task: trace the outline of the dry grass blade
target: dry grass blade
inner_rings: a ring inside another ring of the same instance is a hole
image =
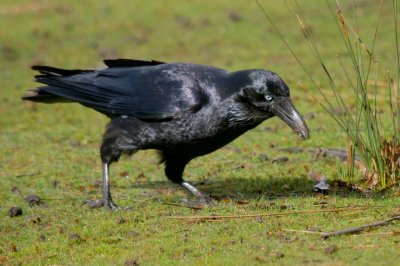
[[[349,36],[347,29],[346,24],[343,13],[338,0],[336,0],[337,10],[337,12],[342,29],[343,33],[344,33],[346,38],[350,37]]]
[[[311,231],[307,230],[303,230],[287,229],[282,229],[283,231],[290,232],[299,233],[310,234],[314,234],[321,235],[321,232]]]
[[[173,219],[194,220],[207,220],[230,219],[240,219],[253,218],[258,216],[267,217],[273,217],[290,215],[313,214],[317,213],[342,212],[360,210],[367,210],[372,209],[383,208],[380,206],[368,206],[364,207],[341,208],[324,209],[318,210],[295,211],[287,212],[274,213],[262,214],[240,215],[229,215],[221,216],[217,215],[201,216],[169,216],[165,218],[169,219]]]
[[[179,207],[192,209],[195,210],[199,210],[204,209],[204,207],[198,206],[191,206],[186,204],[182,204],[166,203],[161,203],[164,205]]]
[[[361,46],[367,53],[375,64],[377,63],[377,61],[374,56],[372,51],[369,49],[368,48],[362,40],[358,33],[356,31],[351,25],[352,24],[348,23],[343,13],[338,1],[337,2],[337,10],[338,15],[342,28],[343,31],[346,37],[350,37],[349,36],[347,29],[348,28],[349,28],[355,37],[358,42],[359,42]],[[381,0],[380,3],[380,12],[381,12],[383,4],[383,1]]]

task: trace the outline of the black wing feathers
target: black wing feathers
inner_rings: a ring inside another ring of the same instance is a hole
[[[152,66],[161,64],[165,64],[165,62],[158,61],[154,60],[148,61],[141,60],[127,59],[107,59],[102,61],[110,68],[115,67],[135,67],[148,66]]]
[[[123,115],[132,116],[144,120],[155,121],[172,119],[182,112],[196,112],[208,103],[208,94],[204,92],[197,82],[191,82],[191,86],[184,85],[182,81],[163,74],[163,71],[176,70],[175,66],[167,66],[161,69],[156,66],[166,64],[158,61],[145,61],[125,59],[104,60],[109,68],[101,70],[68,70],[46,66],[33,66],[32,69],[39,71],[41,75],[36,75],[36,81],[47,85],[28,92],[22,99],[49,103],[58,102],[73,101],[94,109],[111,117]]]
[[[177,108],[171,107],[167,101],[160,99],[153,99],[149,97],[145,99],[142,97],[115,97],[110,103],[108,107],[116,114],[124,114],[136,117],[145,120],[169,120],[173,118],[180,110]]]
[[[42,75],[36,75],[35,78],[47,77],[60,76],[70,76],[78,74],[93,72],[95,70],[79,70],[81,69],[73,70],[69,70],[63,69],[47,66],[39,66],[35,65],[30,68],[37,71]]]

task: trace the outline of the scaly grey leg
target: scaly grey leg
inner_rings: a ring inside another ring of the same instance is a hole
[[[91,208],[105,207],[112,210],[116,210],[121,209],[119,206],[114,203],[111,196],[110,185],[109,170],[109,166],[107,163],[103,163],[103,179],[102,196],[103,196],[102,200],[98,200],[94,201],[90,200],[85,200],[84,203],[85,204],[89,206]]]
[[[110,185],[109,170],[109,166],[107,163],[103,163],[103,203],[105,207],[113,210],[120,209],[120,207],[113,202],[111,195]]]
[[[183,202],[189,206],[193,207],[204,206],[211,206],[215,205],[211,197],[206,194],[202,192],[192,185],[189,183],[184,181],[180,184],[195,196],[196,200],[197,201],[190,201],[186,199],[182,199]]]

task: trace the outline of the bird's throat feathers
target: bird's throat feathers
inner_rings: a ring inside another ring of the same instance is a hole
[[[239,127],[247,127],[252,128],[256,126],[265,120],[270,118],[274,116],[272,113],[266,112],[259,109],[252,105],[242,101],[236,99],[234,104],[231,105],[228,112],[229,116],[229,125],[236,128]]]

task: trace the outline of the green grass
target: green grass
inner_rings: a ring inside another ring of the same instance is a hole
[[[320,172],[332,179],[337,178],[337,161],[333,159],[312,160],[312,154],[305,153],[289,154],[278,149],[283,147],[323,148],[345,148],[346,137],[319,104],[322,98],[312,87],[307,77],[273,31],[254,1],[170,1],[167,6],[163,1],[110,1],[104,4],[97,1],[16,1],[3,0],[0,7],[0,264],[73,265],[122,265],[127,261],[135,259],[142,265],[194,264],[233,265],[279,264],[284,265],[314,264],[325,265],[397,265],[400,236],[396,234],[346,236],[323,240],[319,236],[294,233],[285,229],[304,230],[314,226],[327,231],[355,226],[386,218],[398,212],[398,197],[394,194],[359,194],[355,192],[335,191],[325,196],[311,193],[312,183],[307,177],[307,168]],[[249,68],[266,68],[279,73],[291,87],[292,97],[297,109],[304,115],[311,131],[311,140],[300,141],[283,122],[273,118],[215,153],[193,160],[186,169],[186,179],[196,182],[205,181],[199,187],[220,200],[216,207],[197,211],[168,204],[180,204],[180,199],[187,196],[182,190],[168,182],[154,152],[141,152],[130,158],[124,158],[111,168],[113,190],[118,203],[135,207],[133,211],[112,212],[101,209],[92,210],[80,205],[83,199],[100,197],[101,190],[95,183],[102,176],[98,148],[107,119],[98,113],[75,104],[55,105],[33,105],[19,100],[25,90],[35,86],[29,66],[33,64],[45,64],[69,68],[101,67],[103,57],[119,57],[200,63],[214,65],[233,70]],[[325,61],[334,73],[341,73],[336,63],[336,55],[344,51],[335,38],[336,26],[331,23],[330,14],[320,0],[300,1],[312,27],[313,33],[322,44]],[[263,1],[263,5],[280,28],[285,29],[285,36],[311,69],[315,65],[314,78],[328,89],[328,83],[309,51],[295,19],[280,1]],[[327,203],[328,208],[370,206],[369,210],[334,213],[302,214],[263,218],[262,222],[252,219],[199,222],[172,220],[167,216],[204,215],[245,215],[322,209],[320,202]],[[394,44],[388,28],[380,27],[376,49],[389,69],[397,64],[387,48]],[[376,21],[376,3],[358,0],[362,17],[359,22],[360,31],[368,31]],[[42,197],[44,205],[30,208],[23,198],[31,193]],[[21,206],[24,216],[9,219],[7,212],[11,206]],[[337,74],[335,78],[345,98],[349,96],[345,78]],[[288,155],[289,162],[278,164],[259,159],[266,154],[270,159]],[[389,25],[392,12],[386,4],[383,9],[381,25]],[[398,224],[393,224],[373,231],[373,233],[398,232]],[[330,255],[323,251],[332,244],[339,249]],[[352,5],[346,1],[341,7],[352,11]],[[12,187],[18,187],[20,194],[12,193]],[[385,102],[384,92],[377,92],[384,95],[377,100]],[[130,178],[120,177],[126,171]],[[126,223],[117,223],[122,216]]]

